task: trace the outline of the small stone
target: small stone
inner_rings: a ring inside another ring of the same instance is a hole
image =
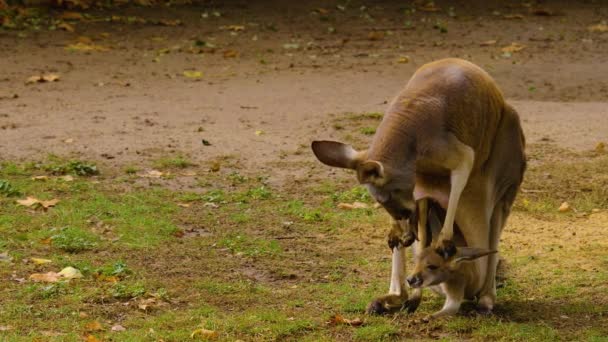
[[[293,221],[286,221],[282,222],[282,224],[283,228],[287,228],[291,227],[294,223]]]

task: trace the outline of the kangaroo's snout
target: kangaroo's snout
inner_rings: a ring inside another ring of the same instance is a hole
[[[423,281],[422,277],[418,274],[417,274],[410,276],[406,279],[408,283],[408,285],[412,288],[417,288],[421,286],[423,282]]]

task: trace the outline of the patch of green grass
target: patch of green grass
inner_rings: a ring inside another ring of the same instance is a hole
[[[362,134],[367,135],[374,135],[376,132],[376,128],[374,127],[363,127],[359,130]]]
[[[368,203],[372,202],[372,198],[368,191],[365,187],[361,186],[355,186],[349,190],[332,194],[332,200],[336,203],[342,202],[351,203],[356,201]]]
[[[384,114],[380,112],[369,112],[365,113],[356,113],[346,114],[348,115],[346,117],[350,120],[354,121],[369,120],[380,120],[383,118]]]
[[[81,176],[91,176],[99,174],[99,171],[97,167],[94,163],[77,160],[65,160],[57,156],[49,155],[47,162],[35,165],[34,167],[45,171],[50,173],[54,175],[64,175],[69,174]]]
[[[217,244],[219,248],[228,248],[232,253],[241,254],[251,257],[274,256],[280,255],[282,253],[282,249],[277,240],[267,240],[258,238],[254,238],[245,234],[231,234],[219,240]]]
[[[319,222],[323,221],[327,219],[327,215],[322,212],[318,209],[313,209],[305,206],[303,202],[299,200],[293,200],[286,203],[283,208],[283,212],[301,219],[307,222]]]
[[[14,188],[10,182],[5,180],[0,179],[0,195],[3,195],[8,197],[15,196],[20,196],[21,194],[18,190]]]
[[[95,235],[83,229],[75,227],[65,227],[67,228],[62,228],[55,234],[51,236],[52,246],[67,252],[74,253],[80,252],[93,249],[98,245],[99,238]]]
[[[117,262],[106,264],[101,267],[97,268],[95,271],[96,274],[107,276],[115,276],[121,278],[123,278],[133,273],[133,271],[122,261],[117,261]]]
[[[185,157],[181,155],[175,156],[168,156],[157,159],[154,163],[154,168],[165,169],[182,169],[196,165]]]
[[[233,200],[240,202],[244,202],[246,203],[252,200],[256,201],[259,200],[266,200],[272,198],[272,192],[265,186],[264,185],[257,187],[249,189],[244,192],[238,193],[233,196]]]
[[[498,340],[506,338],[511,341],[554,341],[558,340],[559,334],[552,327],[542,324],[503,322],[492,320],[479,321],[481,323],[472,333],[473,337],[481,338],[485,340]]]
[[[360,341],[385,341],[392,340],[399,333],[399,329],[395,326],[389,322],[379,320],[361,327],[360,327],[355,330],[354,336],[355,340]]]
[[[203,201],[214,203],[222,203],[226,201],[226,195],[224,191],[219,189],[215,189],[207,192],[201,197]]]
[[[123,168],[123,170],[126,174],[131,175],[133,175],[140,171],[140,168],[139,168],[135,166],[130,165]]]
[[[117,283],[112,286],[109,290],[109,294],[114,298],[121,300],[129,300],[135,298],[140,297],[146,294],[146,289],[144,285],[140,282],[130,283],[124,283],[120,282],[122,283]]]

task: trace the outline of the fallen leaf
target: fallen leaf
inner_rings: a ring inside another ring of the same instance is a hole
[[[72,44],[68,44],[65,48],[67,50],[71,51],[88,52],[97,51],[102,52],[110,50],[108,49],[110,48],[99,45],[90,43],[89,44],[81,42],[77,42],[79,43]]]
[[[437,6],[434,2],[435,1],[429,1],[431,2],[427,2],[425,5],[421,6],[418,7],[418,10],[429,12],[436,12],[441,10],[441,8]]]
[[[478,45],[483,46],[489,46],[494,45],[498,42],[495,40],[489,40],[482,42]]]
[[[13,326],[8,325],[0,325],[0,331],[8,331],[14,328],[11,327]]]
[[[588,27],[588,30],[591,32],[608,32],[608,24],[607,24],[604,22],[602,22],[602,23],[594,25]]]
[[[57,203],[59,203],[59,200],[57,199],[51,199],[53,200],[43,201],[39,201],[39,202],[44,209],[48,209],[48,208],[56,206]]]
[[[368,39],[372,41],[376,41],[384,39],[385,33],[384,31],[372,31],[368,33]]]
[[[211,202],[207,202],[202,206],[207,207],[209,207],[214,209],[219,208],[219,207],[220,206],[215,203]]]
[[[533,15],[540,16],[553,16],[557,14],[555,12],[548,9],[542,8],[535,8],[537,9],[533,9],[530,11]]]
[[[139,177],[148,178],[160,178],[166,174],[162,172],[157,170],[151,170],[144,174],[138,174]]]
[[[197,173],[193,171],[184,171],[186,172],[182,172],[181,175],[184,176],[192,177],[197,175]]]
[[[66,279],[70,279],[81,278],[83,277],[82,273],[77,269],[73,267],[69,266],[61,270],[58,274],[59,275]]]
[[[255,133],[256,136],[260,136],[264,134],[265,132],[262,130],[256,130]]]
[[[507,53],[511,53],[518,52],[524,49],[525,47],[525,45],[524,45],[514,42],[509,45],[501,48],[501,51]]]
[[[364,322],[359,318],[356,318],[352,320],[344,318],[344,317],[338,314],[337,314],[333,316],[332,316],[329,321],[326,322],[326,324],[333,325],[337,325],[344,324],[356,327],[363,325]]]
[[[59,75],[51,73],[47,73],[49,74],[43,74],[29,77],[26,81],[25,83],[28,84],[36,83],[55,82],[59,80]]]
[[[60,277],[61,277],[58,273],[54,272],[50,271],[52,272],[42,273],[36,273],[29,275],[29,279],[34,281],[37,282],[51,282],[51,283],[59,281]]]
[[[37,181],[44,181],[48,180],[49,177],[44,175],[42,176],[36,176],[31,178],[32,180]]]
[[[566,212],[571,210],[571,208],[568,202],[563,202],[558,209],[559,212]]]
[[[397,61],[399,63],[406,64],[404,63],[409,63],[410,59],[408,56],[404,56],[400,57]]]
[[[216,161],[217,162],[213,162],[210,168],[210,171],[214,172],[218,172],[220,169],[221,168],[221,164],[220,163]]]
[[[39,200],[33,197],[27,197],[26,199],[22,200],[17,200],[16,202],[20,205],[28,207],[31,207],[39,203]]]
[[[92,44],[93,42],[93,41],[90,37],[84,36],[80,36],[76,38],[77,42],[85,44]]]
[[[101,342],[101,340],[100,340],[93,335],[89,335],[85,338],[85,342]]]
[[[152,307],[152,305],[157,304],[156,299],[154,298],[149,298],[145,299],[142,299],[138,305],[138,307],[140,310],[147,311],[148,308]]]
[[[102,324],[97,321],[92,321],[85,324],[84,329],[88,332],[98,331],[102,331],[103,329]]]
[[[287,44],[283,44],[283,48],[288,50],[293,49],[299,49],[300,45],[296,43],[285,43]]]
[[[49,259],[37,258],[30,258],[30,260],[35,264],[39,264],[37,265],[43,264],[50,263],[53,261]]]
[[[59,14],[59,19],[68,20],[83,20],[84,18],[82,14],[78,12],[68,11],[64,11],[60,16]]]
[[[239,55],[238,51],[234,50],[227,50],[223,52],[224,59],[225,58],[234,58],[238,56]]]
[[[330,13],[329,12],[327,9],[323,8],[317,8],[315,9],[314,10],[314,11],[322,15],[326,15]]]
[[[215,331],[202,328],[193,331],[190,336],[192,339],[199,338],[205,340],[213,340],[218,338],[219,334]]]
[[[4,253],[0,253],[0,261],[6,262],[10,262],[12,259],[13,258],[9,256],[7,252],[2,252]]]
[[[189,203],[178,203],[176,204],[180,207],[187,208],[188,208],[192,205]]]
[[[502,17],[505,19],[517,19],[519,20],[524,19],[524,16],[521,14],[507,14]]]
[[[117,332],[122,331],[126,331],[126,328],[121,325],[117,324],[111,327],[111,331],[115,331]]]
[[[245,30],[245,26],[241,25],[229,25],[224,28],[226,29],[234,32],[243,31]]]
[[[57,25],[57,28],[59,28],[69,32],[74,32],[75,30],[75,28],[70,24],[66,22],[62,22]]]
[[[69,138],[62,141],[65,143],[70,144],[74,142],[74,139],[73,138]]]
[[[154,23],[158,25],[167,26],[178,26],[182,25],[182,21],[180,20],[172,20],[162,19],[155,22]]]
[[[185,77],[197,79],[197,78],[201,78],[203,75],[204,74],[200,71],[195,71],[187,70],[182,72]]]
[[[74,179],[74,177],[70,175],[63,175],[65,176],[61,176],[57,178],[60,179],[66,182],[72,182]]]
[[[369,208],[369,205],[365,203],[359,202],[355,202],[351,204],[349,203],[340,203],[336,206],[340,209],[362,209]]]

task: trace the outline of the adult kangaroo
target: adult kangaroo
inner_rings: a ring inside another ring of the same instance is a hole
[[[313,141],[312,149],[317,158],[326,165],[356,170],[359,182],[367,187],[372,196],[385,208],[392,218],[392,227],[388,235],[388,244],[393,253],[391,279],[388,295],[382,296],[373,301],[368,308],[368,313],[384,313],[404,309],[415,311],[420,301],[420,289],[415,290],[413,298],[409,299],[405,286],[405,248],[416,240],[428,241],[425,228],[428,200],[432,199],[447,211],[439,234],[432,244],[439,248],[454,236],[454,221],[458,224],[468,247],[496,250],[501,232],[522,179],[525,168],[524,138],[517,112],[504,99],[494,80],[481,68],[465,60],[450,58],[426,64],[416,71],[405,87],[390,104],[368,150],[357,151],[348,145],[332,141]],[[479,272],[484,277],[477,294],[480,310],[491,312],[496,298],[495,277],[498,256],[494,253],[478,259]]]

